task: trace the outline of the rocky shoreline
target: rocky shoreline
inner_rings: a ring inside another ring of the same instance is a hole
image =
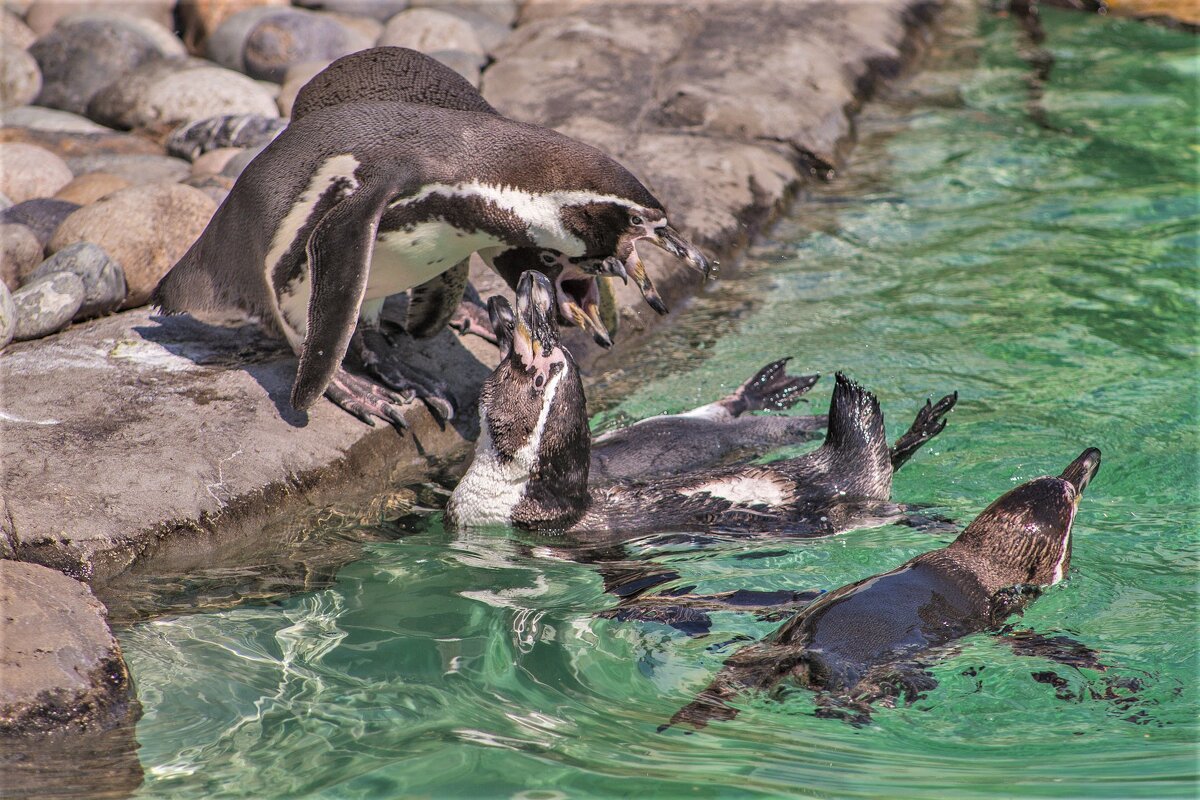
[[[266,534],[274,520],[339,504],[367,508],[381,520],[396,511],[388,493],[461,461],[476,433],[475,392],[496,354],[481,338],[444,332],[409,355],[418,365],[435,363],[460,402],[460,419],[441,431],[421,406],[409,412],[410,434],[367,426],[323,400],[305,416],[287,407],[295,359],[243,319],[160,318],[141,307],[152,285],[199,233],[253,149],[221,148],[185,160],[166,154],[167,135],[180,124],[235,110],[272,120],[286,113],[297,88],[331,58],[377,43],[407,45],[429,52],[479,84],[486,98],[509,117],[547,124],[614,154],[664,200],[683,233],[730,268],[742,248],[782,210],[804,182],[832,175],[853,139],[853,113],[879,79],[895,75],[923,40],[936,5],[928,0],[791,0],[755,4],[642,2],[634,3],[485,0],[410,5],[406,0],[324,0],[321,12],[273,2],[132,3],[141,16],[54,16],[45,1],[7,4],[0,35],[25,72],[6,67],[0,133],[1,190],[13,204],[0,212],[5,288],[0,288],[0,334],[19,336],[0,353],[4,494],[0,514],[0,555],[55,578],[16,585],[0,570],[0,589],[22,594],[13,617],[51,606],[63,594],[59,572],[85,582],[123,619],[159,613],[171,604],[125,602],[141,575],[187,572],[189,566],[249,563],[280,543]],[[3,731],[28,732],[48,721],[98,732],[136,720],[136,699],[102,719],[48,712],[35,685],[3,697]],[[574,348],[594,375],[620,361],[622,346],[658,324],[634,287],[618,287],[620,326],[614,353],[602,356],[582,335]],[[658,289],[673,309],[697,288],[695,275],[664,257],[648,261]],[[34,670],[15,623],[4,630],[4,676]],[[472,279],[484,298],[503,287],[476,264]],[[99,57],[95,48],[107,36],[134,43]],[[101,657],[109,643],[98,634],[92,646]],[[29,309],[36,306],[40,330],[29,324]]]

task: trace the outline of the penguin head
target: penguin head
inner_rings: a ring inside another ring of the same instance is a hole
[[[950,546],[951,550],[964,554],[970,562],[976,564],[986,583],[1007,587],[1024,585],[1041,587],[1055,584],[1065,576],[1070,563],[1072,525],[1083,491],[1099,469],[1101,457],[1099,449],[1088,448],[1057,477],[1039,477],[1023,484],[1003,495],[980,514]]]
[[[481,389],[481,403],[494,447],[501,459],[511,459],[533,442],[538,443],[535,450],[553,449],[557,440],[574,436],[571,431],[580,426],[587,431],[585,403],[578,371],[568,351],[561,345],[555,313],[555,297],[552,283],[538,271],[526,271],[517,285],[515,312],[505,299],[495,296],[488,301],[489,313],[500,344],[502,359]]]

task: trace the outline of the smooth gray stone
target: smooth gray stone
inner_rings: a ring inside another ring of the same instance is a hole
[[[82,278],[69,272],[56,272],[25,284],[11,296],[18,312],[13,340],[18,341],[40,338],[58,331],[70,323],[82,305],[86,294]]]
[[[7,127],[16,127],[66,133],[112,133],[112,130],[85,117],[71,112],[37,106],[22,106],[0,110],[0,125]]]
[[[245,73],[245,62],[243,56],[246,39],[257,24],[268,16],[281,10],[279,6],[262,6],[250,8],[232,15],[225,19],[208,38],[205,44],[206,55],[211,60],[225,67]]]
[[[32,281],[57,272],[72,273],[81,279],[85,292],[83,303],[73,318],[77,320],[98,316],[114,310],[122,303],[126,295],[126,282],[123,270],[100,246],[89,242],[80,242],[63,248],[41,263],[31,274]]]
[[[67,165],[76,176],[94,172],[103,172],[123,177],[135,185],[163,182],[179,182],[190,176],[190,164],[184,160],[167,156],[131,154],[95,154],[97,155],[75,157],[67,159]]]
[[[17,310],[8,287],[4,282],[0,280],[0,350],[12,340],[15,330],[17,315]]]
[[[184,51],[180,42],[177,49],[169,47],[158,32],[147,30],[154,23],[119,16],[83,15],[66,19],[30,47],[29,52],[36,60],[42,73],[43,85],[35,103],[84,115],[92,97],[113,82],[143,63],[168,57],[183,57]]]
[[[383,22],[409,7],[409,0],[293,0],[293,5],[316,11],[324,11],[360,17],[367,17]]]
[[[43,249],[47,245],[54,232],[66,217],[79,208],[79,204],[53,198],[37,198],[20,203],[0,212],[0,224],[13,223],[24,225],[32,231]]]
[[[332,60],[356,51],[371,47],[374,41],[332,18],[300,9],[282,9],[261,19],[247,35],[242,54],[246,73],[252,77],[281,83],[289,67],[298,63],[317,60]]]

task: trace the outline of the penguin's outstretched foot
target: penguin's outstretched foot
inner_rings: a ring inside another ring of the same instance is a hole
[[[766,410],[785,410],[795,405],[802,397],[820,378],[819,374],[796,376],[787,375],[785,368],[791,357],[787,357],[773,362],[762,368],[736,391],[723,401],[728,405],[731,414],[736,417],[743,413]]]
[[[384,333],[380,330],[360,326],[352,336],[349,351],[361,364],[363,370],[385,388],[405,398],[419,400],[425,404],[441,428],[455,416],[455,406],[449,389],[441,380],[409,364],[404,364]]]
[[[412,402],[411,396],[407,398],[399,393],[375,383],[367,378],[353,374],[339,367],[325,391],[325,396],[340,407],[370,426],[375,427],[374,418],[382,419],[392,424],[399,430],[407,429],[401,407]]]
[[[945,415],[952,410],[958,399],[957,391],[944,397],[934,404],[929,401],[921,408],[909,430],[899,438],[890,450],[890,454],[893,471],[900,468],[919,448],[939,434],[945,428],[946,422]]]

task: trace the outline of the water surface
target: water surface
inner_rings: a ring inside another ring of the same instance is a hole
[[[1009,20],[983,18],[970,36],[948,35],[923,71],[864,112],[853,160],[835,182],[815,190],[750,258],[591,393],[595,428],[711,401],[770,359],[792,354],[795,371],[846,372],[878,393],[894,436],[926,397],[957,390],[962,398],[945,432],[897,475],[894,496],[964,522],[1017,482],[1059,471],[1087,445],[1102,448],[1105,462],[1079,510],[1070,577],[1032,605],[1019,623],[1045,633],[1066,633],[1101,652],[1115,674],[1139,678],[1145,687],[1130,703],[1056,698],[1054,689],[1030,678],[1051,663],[1018,655],[985,634],[966,638],[932,668],[940,686],[910,707],[879,710],[866,728],[814,717],[810,693],[744,697],[739,717],[692,734],[655,729],[704,686],[743,637],[760,638],[779,624],[733,613],[714,614],[711,636],[692,638],[663,625],[596,618],[612,604],[594,565],[577,563],[504,530],[451,536],[431,514],[406,536],[365,544],[364,558],[342,569],[331,588],[226,610],[160,618],[119,632],[146,711],[138,730],[146,776],[143,797],[738,797],[796,795],[824,797],[1194,797],[1197,756],[1197,523],[1200,519],[1197,358],[1197,55],[1194,35],[1133,23],[1046,11],[1047,47],[1057,59],[1040,99],[1044,115],[1030,115],[1029,49]],[[673,569],[698,590],[832,588],[884,570],[952,538],[894,525],[823,540],[722,542],[703,548],[635,542],[629,553]],[[1098,673],[1059,668],[1072,698],[1102,684]],[[811,394],[824,407],[833,381],[826,377]]]

